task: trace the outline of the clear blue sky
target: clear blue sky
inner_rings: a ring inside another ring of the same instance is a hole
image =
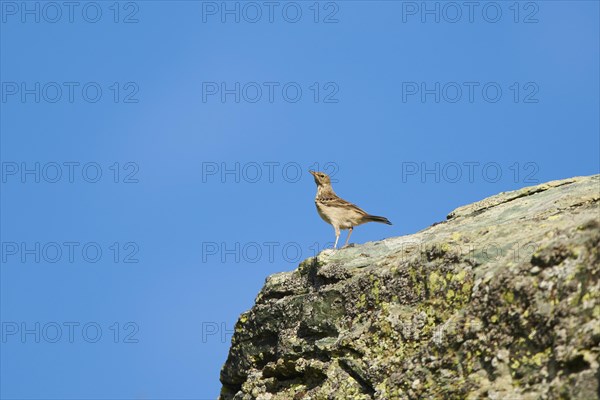
[[[413,233],[445,218],[452,209],[496,193],[545,181],[599,173],[599,9],[597,1],[479,2],[472,8],[428,1],[428,14],[420,2],[360,1],[275,3],[227,3],[229,15],[220,2],[178,1],[82,2],[70,9],[61,3],[1,1],[1,157],[2,161],[1,230],[1,397],[8,399],[215,399],[220,388],[219,371],[227,356],[232,329],[239,314],[250,308],[267,275],[289,270],[334,239],[333,229],[320,220],[314,206],[315,185],[307,170],[316,166],[334,173],[336,192],[374,214],[387,216],[395,225],[369,224],[356,229],[351,241],[359,243]]]

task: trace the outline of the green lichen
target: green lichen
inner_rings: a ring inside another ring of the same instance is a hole
[[[503,296],[504,301],[508,303],[508,304],[512,304],[514,302],[515,298],[514,294],[513,292],[509,290],[504,293]]]

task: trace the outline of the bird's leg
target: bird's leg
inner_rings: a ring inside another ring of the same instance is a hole
[[[348,244],[351,234],[353,230],[353,227],[351,227],[350,226],[349,231],[344,247],[346,247]]]
[[[336,241],[335,239],[334,248],[335,250],[337,247],[338,239],[339,241],[340,232],[339,228],[335,227]]]

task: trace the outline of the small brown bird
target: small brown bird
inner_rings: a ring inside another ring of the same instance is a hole
[[[316,208],[321,218],[326,222],[332,225],[335,231],[336,237],[334,248],[336,248],[340,234],[340,230],[348,229],[349,231],[345,246],[347,245],[354,227],[369,222],[378,222],[391,225],[391,222],[385,217],[369,215],[357,206],[338,197],[332,188],[330,178],[326,173],[315,171],[308,171],[312,174],[317,185],[317,193],[315,199]]]

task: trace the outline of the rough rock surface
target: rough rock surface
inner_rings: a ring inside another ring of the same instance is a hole
[[[301,263],[296,270],[269,276],[252,309],[242,314],[236,325],[229,356],[221,372],[221,399],[361,399],[600,399],[599,343],[600,339],[600,175],[562,180],[497,195],[451,212],[446,220],[415,234],[322,253]]]

